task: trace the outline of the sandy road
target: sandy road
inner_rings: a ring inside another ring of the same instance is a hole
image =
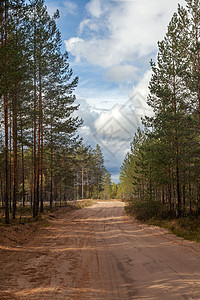
[[[63,209],[52,219],[49,227],[41,229],[32,241],[21,247],[0,247],[0,251],[4,254],[4,261],[0,268],[0,299],[40,299],[98,300],[160,299],[200,299],[200,245],[185,241],[170,234],[166,230],[151,226],[144,225],[125,216],[123,210],[124,203],[119,202],[100,202],[93,207],[67,213]]]

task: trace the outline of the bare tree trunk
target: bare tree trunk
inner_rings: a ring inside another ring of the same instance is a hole
[[[36,171],[37,167],[36,158],[36,142],[37,144],[36,137],[36,130],[37,132],[36,123],[36,110],[37,102],[36,85],[36,74],[34,74],[34,127],[33,150],[33,217],[36,217],[37,213],[36,210],[37,206],[36,187]],[[36,72],[35,70],[34,73]]]
[[[25,205],[25,181],[24,166],[24,147],[23,134],[23,130],[22,117],[21,110],[20,112],[20,121],[21,125],[20,123],[21,127],[21,150],[22,154],[21,152],[22,164],[22,190],[23,204],[23,208]]]
[[[53,136],[52,129],[53,131],[52,121],[52,117],[51,120],[51,134],[50,132],[51,136],[50,138],[51,142],[50,140],[51,144],[50,147],[51,151],[50,166],[50,207],[52,210],[53,202]],[[50,109],[51,111],[51,106]]]
[[[2,3],[0,0],[0,26],[1,32],[0,30],[1,36],[1,47],[3,51],[4,43],[4,36],[3,21],[3,10]],[[3,187],[2,178],[2,174],[0,173],[1,193],[1,197],[2,205],[3,207],[3,201],[4,203],[3,199],[4,195],[3,194]],[[3,66],[3,61],[0,60],[0,69],[2,64]],[[6,212],[5,213],[6,215]]]
[[[82,199],[84,199],[84,169],[82,166]]]
[[[197,12],[195,14],[195,21],[194,19],[195,27],[195,36],[197,48],[196,59],[196,71],[198,75],[198,87],[197,85],[198,101],[197,118],[198,118],[197,127],[197,129],[199,133],[200,125],[200,52],[199,35],[199,16]],[[199,216],[200,208],[200,184],[198,181],[197,183],[197,209],[196,214],[197,218]]]
[[[1,201],[2,207],[4,202],[3,199],[4,193],[3,188],[3,184],[2,175],[0,172],[0,189],[1,197]]]
[[[198,92],[197,90],[198,94],[198,108],[199,126],[200,124],[200,57],[199,40],[199,35],[198,20],[199,16],[195,15],[195,36],[197,48],[196,59],[197,59],[196,64],[196,69],[198,76]]]
[[[9,198],[10,214],[12,211],[12,122],[11,111],[11,107],[10,109],[10,145],[9,149],[10,147],[10,151],[9,156],[10,154],[9,161],[10,175],[9,186],[10,184],[9,189]]]
[[[79,169],[77,169],[77,184],[76,191],[77,195],[76,196],[78,197],[76,197],[78,201],[79,197]]]
[[[191,165],[189,160],[189,184],[188,182],[189,186],[189,202],[190,210],[190,214],[192,214],[192,196],[191,181],[191,173],[190,169]]]
[[[9,187],[9,181],[8,174],[9,176],[8,163],[8,86],[7,88],[8,80],[7,76],[8,78],[7,69],[6,72],[6,79],[5,77],[6,85],[6,91],[4,97],[4,108],[5,136],[5,220],[7,225],[9,222],[9,199],[8,195]],[[5,31],[4,29],[5,35],[5,49],[7,46],[7,28],[8,8],[8,0],[5,0]],[[4,46],[3,27],[3,12],[1,15],[1,33],[2,49]],[[8,62],[8,52],[6,49],[6,53],[5,64],[7,68]]]
[[[90,198],[92,198],[93,192],[93,174],[91,169],[91,189]]]
[[[180,178],[179,161],[179,141],[178,137],[177,120],[177,109],[176,92],[176,79],[174,74],[173,79],[173,97],[174,115],[174,119],[175,117],[174,124],[175,140],[176,158],[176,185],[177,191],[178,209],[178,217],[181,217],[181,199],[180,182]],[[173,60],[173,69],[175,69],[174,62]]]
[[[18,188],[18,182],[17,165],[17,157],[18,159],[17,152],[17,100],[18,102],[17,95],[17,86],[15,83],[15,93],[13,101],[13,219],[15,219],[16,213],[17,202]]]
[[[51,169],[50,180],[50,207],[52,210],[53,204],[53,176],[52,171]]]
[[[37,85],[36,80],[37,82],[36,73],[36,62],[37,64],[36,55],[36,26],[35,24],[34,33],[34,124],[33,147],[33,217],[35,218],[37,215],[37,195],[36,191],[37,185],[37,179],[36,175],[37,167],[36,149],[36,145],[37,141],[36,138],[37,124],[36,126],[37,117],[36,113],[37,107]],[[34,19],[35,21],[35,17],[34,15]]]
[[[168,199],[169,203],[170,213],[172,210],[172,202],[171,187],[172,187],[171,184],[171,170],[169,166],[168,173],[169,180],[168,187]]]
[[[60,187],[59,191],[60,197],[60,208],[62,204],[62,193],[61,184],[60,182]]]
[[[41,64],[41,43],[40,45],[40,49],[39,68],[39,119],[40,143],[40,147],[38,145],[38,152],[40,148],[40,213],[41,212],[43,212],[43,116],[42,97],[42,83]]]
[[[4,97],[4,109],[5,127],[5,216],[6,224],[10,223],[9,222],[9,203],[8,192],[9,188],[8,169],[8,96],[7,91]]]
[[[41,124],[39,119],[38,137],[38,142],[37,163],[37,176],[36,193],[36,217],[38,214],[39,205],[40,193],[39,187],[40,185],[40,150],[41,134],[40,136],[41,132]],[[40,120],[40,117],[39,118]]]

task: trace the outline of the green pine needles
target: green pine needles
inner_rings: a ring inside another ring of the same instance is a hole
[[[200,48],[199,44],[200,40],[200,2],[197,0],[189,0],[186,8],[179,6],[177,11],[173,16],[169,24],[167,32],[163,40],[158,43],[158,55],[156,64],[151,61],[152,75],[149,85],[150,92],[147,101],[148,105],[153,108],[154,114],[153,118],[145,117],[144,121],[145,129],[142,133],[140,129],[136,134],[131,145],[131,150],[127,155],[121,168],[120,181],[124,191],[125,196],[132,199],[129,205],[139,218],[148,218],[159,215],[163,216],[173,216],[180,217],[188,215],[192,215],[199,216],[200,212],[200,95]]]

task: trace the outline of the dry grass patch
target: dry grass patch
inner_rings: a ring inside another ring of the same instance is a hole
[[[186,217],[188,218],[172,219],[166,219],[162,220],[158,219],[151,219],[146,222],[147,224],[152,225],[159,226],[167,229],[172,233],[178,236],[188,240],[194,241],[200,243],[200,218],[192,218]]]

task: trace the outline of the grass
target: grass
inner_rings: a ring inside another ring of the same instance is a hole
[[[110,201],[108,202],[112,201],[110,202],[114,201],[112,202],[120,201],[121,203],[121,199],[111,199],[107,200],[97,199],[85,199],[81,200],[78,200],[77,203],[76,201],[74,205],[79,209],[80,208],[89,207],[99,202],[100,201]]]
[[[89,207],[97,203],[99,200],[89,199],[82,199],[84,200],[79,200],[73,204],[76,209],[80,209],[85,207]]]
[[[16,217],[14,221],[12,218],[12,213],[10,213],[10,221],[9,225],[5,224],[4,208],[0,207],[0,226],[13,226],[21,224],[23,225],[27,224],[31,224],[37,222],[38,222],[43,226],[48,226],[47,215],[51,213],[53,213],[60,209],[60,206],[54,206],[51,210],[48,205],[44,205],[44,209],[42,215],[41,213],[35,218],[32,217],[32,210],[30,206],[27,206],[23,207],[19,205],[17,208],[16,213]],[[98,200],[88,199],[83,199],[85,200],[71,201],[67,203],[62,203],[62,207],[67,207],[69,212],[76,209],[80,209],[85,207],[89,207],[98,202]]]
[[[167,229],[172,233],[179,237],[181,237],[187,240],[194,241],[200,244],[200,219],[193,216],[189,216],[180,218],[176,218],[171,216],[169,217],[163,217],[159,212],[159,206],[156,212],[155,208],[150,210],[148,206],[141,206],[146,203],[141,203],[137,201],[127,201],[126,203],[125,210],[127,214],[147,224],[161,227]]]
[[[31,224],[37,222],[41,223],[42,226],[48,226],[48,222],[46,217],[49,213],[57,211],[60,207],[55,207],[51,209],[50,208],[50,207],[45,205],[44,208],[44,210],[42,214],[41,213],[35,218],[32,217],[32,210],[30,206],[24,206],[26,207],[19,206],[17,207],[15,220],[12,219],[12,213],[10,213],[10,221],[9,225],[5,224],[4,209],[2,208],[0,208],[0,226],[13,226],[21,224],[23,225],[27,224]]]
[[[145,222],[149,225],[153,225],[168,229],[170,232],[178,236],[188,240],[193,241],[200,243],[200,218],[184,217],[186,218],[174,219],[158,219],[152,218]]]

